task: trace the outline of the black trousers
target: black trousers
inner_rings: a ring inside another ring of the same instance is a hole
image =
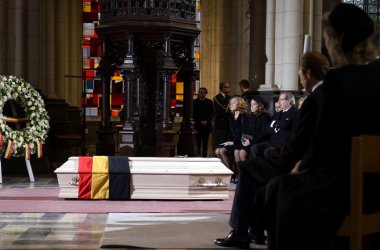
[[[259,157],[263,157],[264,155],[265,149],[269,148],[271,145],[270,141],[265,141],[258,143],[254,144],[251,146],[250,155],[250,159],[253,159]]]
[[[236,186],[235,194],[230,218],[229,223],[231,227],[240,235],[245,235],[248,231],[248,227],[251,227],[255,230],[262,230],[261,226],[256,224],[258,218],[263,208],[264,200],[263,195],[258,195],[258,191],[262,190],[269,181],[274,177],[287,174],[291,169],[293,165],[292,162],[280,161],[276,163],[264,158],[260,157],[251,160],[238,163],[239,173],[239,180]]]
[[[196,136],[197,140],[198,153],[203,157],[207,157],[208,153],[207,151],[208,149],[209,132],[198,132],[197,137]]]
[[[239,169],[239,178],[236,187],[235,193],[229,224],[235,231],[239,235],[243,236],[248,234],[248,228],[255,224],[256,217],[259,213],[260,205],[256,203],[255,193],[259,188],[262,184],[253,179],[246,167],[240,168]]]

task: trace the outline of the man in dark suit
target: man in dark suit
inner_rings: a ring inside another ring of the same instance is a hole
[[[215,116],[215,147],[218,147],[220,144],[225,142],[227,138],[228,128],[228,106],[230,98],[229,94],[231,89],[229,83],[225,82],[221,82],[219,86],[220,93],[216,95],[213,99],[214,112]]]
[[[203,157],[207,157],[208,141],[211,130],[212,129],[211,122],[214,115],[213,103],[210,99],[206,98],[208,92],[206,88],[202,87],[198,89],[198,98],[194,99],[193,104],[193,116],[195,125],[195,129],[197,132],[197,143],[199,154]]]
[[[282,110],[275,118],[267,127],[266,132],[269,140],[254,144],[251,147],[250,159],[252,159],[260,156],[264,156],[264,153],[267,148],[276,146],[285,145],[289,140],[294,120],[298,110],[294,105],[295,103],[294,97],[292,93],[288,92],[284,92],[280,94],[279,99],[280,106]]]
[[[245,79],[244,79],[239,82],[239,86],[241,91],[241,97],[243,97],[246,101],[248,106],[250,106],[250,102],[254,96],[259,95],[259,93],[258,91],[254,91],[250,90],[249,81]]]
[[[294,122],[294,127],[288,143],[281,147],[281,157],[272,157],[268,159],[260,157],[244,162],[239,163],[240,174],[239,175],[239,181],[236,187],[235,195],[230,220],[230,225],[233,229],[227,237],[223,239],[216,239],[215,244],[222,246],[247,248],[249,245],[248,228],[254,225],[254,242],[261,244],[265,241],[263,232],[256,224],[256,220],[260,212],[262,205],[262,201],[258,200],[255,193],[268,182],[273,177],[289,173],[297,161],[301,158],[305,151],[306,146],[309,142],[315,122],[317,113],[317,107],[316,103],[320,100],[320,86],[325,70],[328,65],[328,61],[319,53],[311,52],[305,54],[302,58],[299,72],[301,81],[304,86],[306,91],[312,92],[306,99]]]
[[[351,141],[353,136],[364,134],[380,134],[380,121],[373,118],[379,115],[380,105],[378,99],[380,95],[380,60],[376,58],[377,52],[373,43],[374,25],[373,21],[362,9],[350,4],[338,4],[323,20],[325,44],[334,64],[338,68],[330,70],[326,76],[321,90],[323,99],[319,104],[317,120],[311,143],[301,163],[295,173],[269,182],[266,189],[267,197],[264,213],[268,223],[268,229],[270,241],[270,249],[278,250],[283,249],[298,249],[321,250],[329,247],[349,208],[349,196]],[[380,209],[379,199],[380,193],[380,175],[375,175],[370,178],[365,176],[364,183],[364,203],[363,212]],[[366,185],[371,187],[366,190]]]

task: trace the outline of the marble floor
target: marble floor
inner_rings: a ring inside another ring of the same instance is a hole
[[[108,218],[108,214],[62,213],[0,213],[0,249],[17,249],[21,250],[32,249],[87,249],[92,250],[99,249],[99,243],[102,237],[106,224]],[[30,183],[28,178],[18,177],[3,177],[3,182],[0,186],[0,188],[15,188],[58,187],[57,179],[53,176],[44,176],[42,177],[36,177],[34,183]]]
[[[2,213],[0,210],[0,250],[10,249],[14,250],[39,249],[92,249],[90,250],[101,249],[100,244],[110,215],[106,213],[100,214],[88,213]],[[24,177],[4,176],[0,189],[7,188],[34,188],[38,187],[49,188],[57,188],[58,184],[55,175],[49,175],[45,176],[36,176],[34,184],[30,182],[28,177]],[[6,202],[6,199],[2,199],[0,194],[0,202]],[[112,248],[115,249],[128,249],[126,248]]]

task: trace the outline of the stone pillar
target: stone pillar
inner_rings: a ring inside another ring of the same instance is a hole
[[[57,60],[57,50],[55,45],[56,41],[56,32],[59,32],[56,26],[56,18],[57,10],[56,1],[42,0],[40,2],[41,21],[40,19],[40,37],[39,41],[41,50],[40,53],[40,77],[38,85],[38,88],[42,90],[46,94],[48,98],[54,99],[58,99],[58,95],[56,85],[63,84],[56,81],[56,68],[59,67]]]
[[[8,32],[9,32],[7,28],[8,27],[7,14],[7,1],[0,1],[0,72],[2,72],[2,74],[7,74],[7,67],[8,47],[9,49],[7,42]]]
[[[278,46],[282,46],[281,65],[281,74],[282,76],[277,83],[281,90],[298,90],[298,77],[299,61],[302,51],[303,38],[302,33],[303,25],[303,2],[301,1],[285,0],[281,3],[283,4],[282,13],[282,24],[281,24],[283,32],[281,41],[281,45],[276,46],[276,50]]]
[[[249,71],[249,80],[251,84],[251,89],[258,89],[260,85],[264,83],[265,79],[265,65],[267,61],[267,58],[265,54],[265,47],[266,37],[265,33],[266,19],[266,2],[261,0],[253,0],[251,4],[253,7],[251,11],[250,24],[250,48]]]
[[[312,20],[311,24],[313,25],[312,36],[312,47],[314,51],[321,51],[322,45],[322,21],[321,23],[322,17],[322,0],[314,0],[313,3],[313,11]]]
[[[276,0],[267,0],[266,19],[266,39],[265,44],[266,42],[265,51],[267,59],[265,70],[265,85],[261,86],[260,85],[260,89],[267,90],[271,90],[274,83],[275,75],[275,14]]]
[[[108,48],[107,40],[105,37],[103,44],[103,55],[100,61],[97,69],[101,78],[103,90],[102,91],[102,116],[100,124],[99,130],[97,131],[98,137],[96,145],[96,155],[115,155],[115,144],[113,140],[114,130],[110,118],[110,83],[115,69],[113,65],[113,61]]]
[[[41,71],[42,73],[41,67],[42,63],[41,56],[41,48],[44,49],[41,45],[41,17],[45,14],[41,14],[41,0],[29,0],[24,2],[28,3],[27,23],[27,40],[26,44],[27,48],[27,54],[25,58],[26,64],[27,65],[26,74],[28,81],[35,87],[42,90],[45,95],[46,91],[40,87]]]
[[[25,1],[21,0],[15,0],[15,8],[14,17],[15,31],[15,42],[14,69],[15,67],[14,73],[15,75],[25,77],[25,68],[26,64],[24,63],[26,51],[25,50],[26,47],[25,44],[27,40],[25,37],[26,29],[24,25],[26,16]]]
[[[200,82],[202,86],[207,88],[209,92],[208,98],[212,99],[215,94],[219,93],[219,84],[222,80],[226,82],[226,79],[221,79],[219,74],[220,70],[220,57],[223,52],[221,49],[221,29],[220,25],[223,18],[221,15],[222,4],[220,4],[221,0],[208,0],[201,2],[202,15],[201,30],[200,36],[201,40],[200,47],[201,52],[200,75]]]
[[[249,51],[250,47],[250,19],[246,19],[246,12],[248,9],[248,1],[222,0],[218,0],[218,4],[222,5],[220,25],[220,56],[219,60],[220,64],[219,73],[219,77],[221,81],[231,82],[231,94],[240,94],[240,89],[237,83],[242,79],[249,79],[249,59],[250,55]]]
[[[66,91],[68,88],[65,82],[65,73],[67,73],[66,61],[65,54],[69,51],[65,51],[65,38],[68,38],[65,34],[65,30],[67,27],[65,21],[65,16],[64,12],[69,2],[63,1],[57,1],[55,7],[55,40],[54,45],[55,53],[54,64],[55,70],[54,81],[54,89],[57,94],[58,98],[62,99],[66,99]]]
[[[71,106],[81,107],[82,80],[83,78],[81,68],[82,70],[82,49],[80,45],[82,41],[82,23],[81,18],[83,5],[83,1],[73,0],[62,1],[64,12],[64,19],[62,35],[64,36],[63,41],[65,42],[59,44],[59,47],[62,47],[62,55],[64,59],[62,63],[65,66],[61,68],[66,71],[63,72],[64,78],[64,83],[59,91],[60,97],[65,99]]]
[[[282,75],[282,62],[283,40],[284,30],[283,23],[284,19],[283,10],[283,4],[284,6],[283,0],[275,0],[275,15],[274,20],[275,24],[274,25],[275,28],[274,33],[274,45],[273,52],[274,62],[273,60],[274,66],[272,86],[275,89],[281,89],[282,85],[283,78]]]

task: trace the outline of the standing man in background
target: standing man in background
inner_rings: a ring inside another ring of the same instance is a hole
[[[250,106],[250,103],[252,99],[254,96],[260,94],[256,91],[254,91],[250,90],[249,81],[245,79],[244,79],[239,82],[239,85],[241,93],[241,97],[243,97],[246,101],[248,106]]]
[[[211,123],[214,113],[213,103],[210,99],[206,98],[208,92],[206,88],[202,87],[198,89],[198,97],[193,102],[193,116],[195,124],[195,129],[198,133],[197,135],[197,139],[198,153],[203,157],[207,157],[208,141],[210,132],[212,128]]]
[[[230,98],[229,94],[231,89],[230,84],[226,82],[220,82],[219,87],[220,93],[216,95],[213,99],[213,103],[215,116],[215,147],[216,147],[220,144],[225,142],[227,138],[228,126],[228,106]]]

